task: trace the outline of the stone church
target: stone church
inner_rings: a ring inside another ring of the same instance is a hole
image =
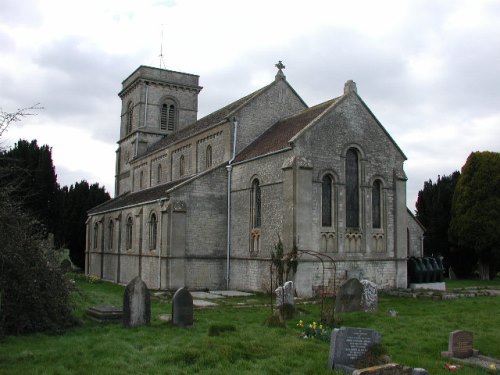
[[[119,96],[122,101],[120,133],[116,155],[115,198],[88,211],[85,273],[118,283],[126,283],[139,275],[151,289],[227,289],[254,291],[270,290],[271,253],[281,240],[286,253],[296,247],[298,263],[297,271],[288,277],[294,281],[298,295],[311,296],[323,290],[331,290],[353,274],[375,282],[380,288],[407,287],[407,257],[422,255],[423,229],[406,206],[406,177],[403,166],[406,156],[361,98],[353,81],[347,81],[340,96],[309,108],[288,82],[283,72],[284,66],[279,61],[277,75],[270,84],[198,120],[199,76],[142,65],[123,81]]]

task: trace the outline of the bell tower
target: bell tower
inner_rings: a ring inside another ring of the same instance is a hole
[[[116,157],[115,196],[131,191],[131,166],[135,160],[146,154],[149,147],[163,138],[197,121],[198,101],[198,95],[202,88],[198,85],[200,76],[145,66],[141,66],[122,82],[122,89],[118,94],[122,101],[120,135]]]

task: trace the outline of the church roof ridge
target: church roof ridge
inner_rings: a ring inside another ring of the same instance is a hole
[[[275,80],[269,84],[223,107],[205,116],[193,123],[171,134],[151,145],[141,157],[143,157],[161,149],[169,146],[203,131],[207,130],[212,127],[223,123],[240,109],[275,84]]]

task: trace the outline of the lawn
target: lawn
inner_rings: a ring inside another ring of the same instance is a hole
[[[307,323],[320,320],[320,304],[300,305],[301,314],[284,328],[270,328],[262,324],[270,314],[270,308],[260,305],[269,302],[269,297],[260,295],[244,298],[226,299],[221,306],[213,309],[196,309],[194,313],[195,323],[191,329],[181,329],[159,320],[158,315],[172,312],[169,300],[154,298],[152,302],[152,322],[150,326],[126,330],[120,323],[99,324],[85,317],[85,308],[100,303],[111,303],[121,307],[124,287],[104,282],[92,283],[80,276],[75,276],[78,291],[74,293],[75,313],[82,323],[61,335],[41,334],[6,338],[0,341],[0,374],[333,374],[326,368],[330,343],[314,339],[300,338],[301,331],[296,325],[300,318]],[[370,314],[360,313],[343,314],[339,325],[377,329],[382,335],[382,342],[394,361],[410,366],[426,368],[431,374],[445,374],[449,372],[442,367],[447,361],[440,357],[440,352],[447,350],[448,333],[459,328],[474,332],[474,347],[489,356],[500,358],[500,297],[481,297],[441,301],[386,296],[380,294],[378,312]],[[208,336],[209,326],[233,324],[236,330],[216,336]],[[485,370],[465,366],[456,374],[492,374]],[[395,318],[386,313],[391,308],[399,312]],[[247,301],[252,307],[240,307]],[[467,287],[467,283],[456,286]]]

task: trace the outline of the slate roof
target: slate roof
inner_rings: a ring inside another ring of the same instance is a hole
[[[184,178],[173,181],[150,188],[131,193],[129,192],[125,193],[102,204],[95,207],[88,211],[88,214],[96,214],[138,204],[156,200],[163,198],[167,198],[166,191],[194,176],[189,176]]]
[[[144,155],[140,155],[140,157],[160,149],[167,147],[172,144],[209,128],[226,120],[241,107],[243,106],[269,88],[269,87],[275,83],[273,82],[260,89],[226,106],[198,120],[194,123],[176,132],[169,135],[150,146],[146,151]]]
[[[342,97],[339,97],[306,109],[299,113],[278,121],[238,154],[233,163],[235,163],[250,159],[290,147],[289,142],[292,138],[309,124],[329,107]]]

